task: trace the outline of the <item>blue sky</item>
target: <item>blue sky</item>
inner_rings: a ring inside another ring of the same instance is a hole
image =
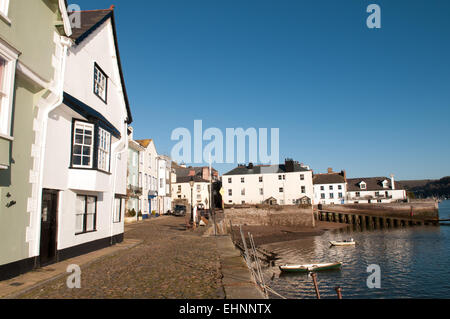
[[[153,138],[159,153],[169,154],[176,143],[169,138],[176,127],[185,127],[193,131],[194,120],[201,119],[204,127],[231,128],[280,128],[280,160],[290,157],[307,164],[317,172],[324,172],[328,167],[347,170],[348,177],[367,176],[386,176],[393,172],[397,179],[439,178],[450,174],[450,15],[450,0],[386,0],[309,0],[151,0],[147,1],[103,0],[71,0],[85,10],[109,8],[114,3],[121,57],[134,120],[135,138]],[[366,8],[371,2],[381,6],[382,29],[368,29]],[[213,165],[223,173],[235,166],[231,164]]]

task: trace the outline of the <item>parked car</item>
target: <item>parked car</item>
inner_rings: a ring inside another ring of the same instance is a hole
[[[173,215],[176,216],[185,216],[186,214],[186,206],[182,205],[176,205],[173,211]]]

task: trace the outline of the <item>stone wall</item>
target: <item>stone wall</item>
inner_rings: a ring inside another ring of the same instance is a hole
[[[266,226],[292,226],[315,227],[315,223],[312,208],[304,208],[296,206],[265,206],[260,205],[252,207],[230,208],[224,210],[224,221],[225,225],[230,225],[230,220],[234,227],[235,226],[243,225]]]
[[[324,211],[350,213],[360,213],[379,216],[404,217],[409,217],[425,219],[434,219],[438,218],[438,205],[436,201],[426,202],[396,203],[374,204],[356,204],[334,205],[322,205],[322,210]]]

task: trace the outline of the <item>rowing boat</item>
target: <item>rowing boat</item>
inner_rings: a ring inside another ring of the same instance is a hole
[[[279,268],[282,272],[307,272],[320,271],[331,270],[340,269],[342,265],[342,263],[338,262],[334,263],[330,263],[312,264],[288,265],[280,265]]]
[[[354,241],[330,241],[329,243],[333,246],[348,246],[355,245],[356,242]]]

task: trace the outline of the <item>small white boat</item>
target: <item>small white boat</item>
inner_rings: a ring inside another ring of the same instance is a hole
[[[349,240],[351,241],[330,241],[329,243],[333,246],[351,246],[356,244],[357,243],[353,240]]]
[[[282,272],[309,272],[318,271],[333,270],[340,269],[343,263],[339,262],[335,262],[337,263],[332,263],[312,264],[290,265],[280,265],[279,268]]]

